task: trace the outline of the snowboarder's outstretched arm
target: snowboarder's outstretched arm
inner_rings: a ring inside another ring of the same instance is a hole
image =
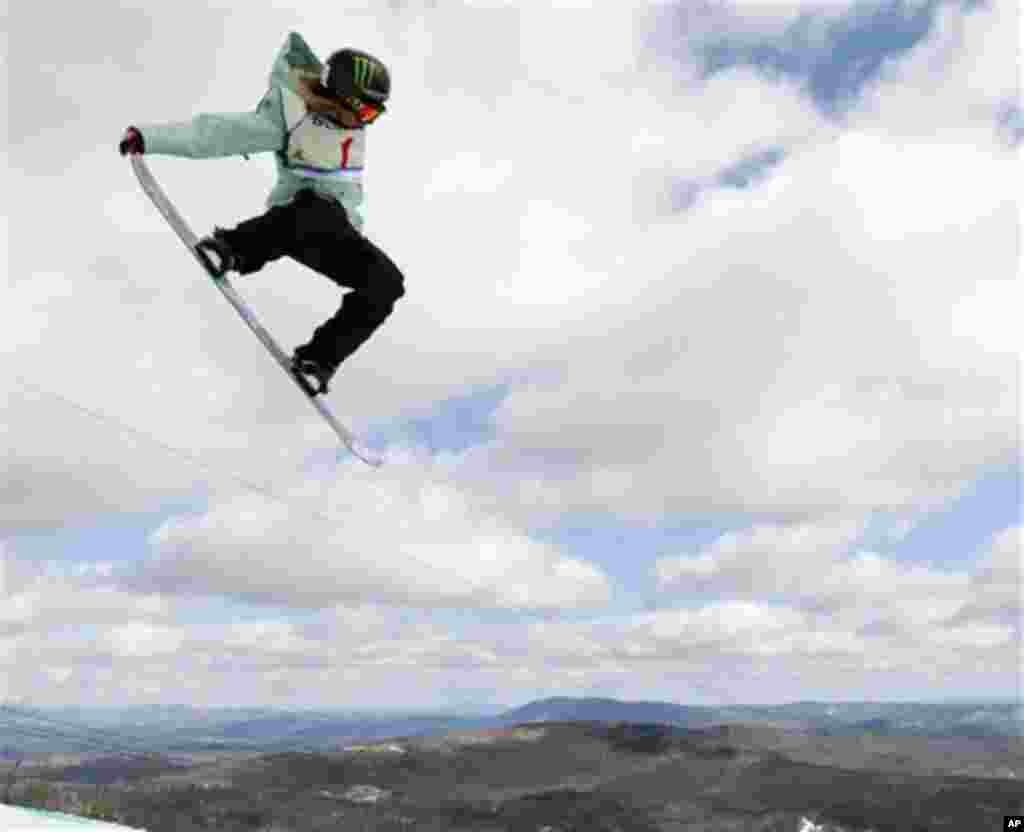
[[[268,81],[268,90],[255,112],[198,115],[190,121],[155,125],[138,125],[136,129],[142,137],[129,140],[127,132],[120,146],[121,153],[132,152],[181,156],[193,158],[213,158],[283,150],[286,142],[287,129],[282,99],[283,88],[300,96],[311,110],[329,112],[335,103],[323,99],[313,92],[323,66],[299,33],[290,32],[275,59]]]
[[[171,155],[198,159],[223,157],[281,150],[285,141],[285,129],[280,114],[281,106],[279,90],[271,90],[264,98],[257,110],[243,113],[211,113],[199,114],[189,121],[154,125],[137,125],[142,136],[145,153]]]

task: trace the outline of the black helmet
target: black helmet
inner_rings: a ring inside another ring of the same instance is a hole
[[[390,75],[383,63],[367,53],[359,50],[346,48],[335,52],[328,59],[322,74],[321,81],[324,87],[333,95],[340,97],[353,96],[378,105],[382,108],[390,93]]]

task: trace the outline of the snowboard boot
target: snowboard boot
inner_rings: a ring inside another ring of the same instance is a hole
[[[223,277],[228,271],[239,270],[241,263],[240,258],[227,240],[225,230],[215,226],[213,233],[201,239],[196,246],[197,251],[206,264],[212,275],[217,278]]]
[[[336,368],[330,367],[313,358],[308,357],[300,348],[296,348],[291,360],[292,372],[309,395],[327,394],[329,392],[328,383],[334,374]]]

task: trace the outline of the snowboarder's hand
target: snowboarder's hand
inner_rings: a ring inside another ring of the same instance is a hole
[[[141,133],[135,126],[128,127],[119,145],[119,152],[123,156],[129,153],[136,154],[140,154],[144,153],[144,141]]]

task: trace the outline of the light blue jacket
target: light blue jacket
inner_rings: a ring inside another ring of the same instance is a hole
[[[338,200],[345,208],[353,225],[361,231],[363,193],[362,176],[365,153],[365,128],[347,129],[308,109],[296,86],[299,77],[319,77],[324,67],[298,33],[291,32],[276,57],[269,76],[269,88],[254,112],[197,115],[191,121],[156,125],[139,125],[146,154],[163,154],[201,159],[269,152],[275,152],[277,181],[267,200],[267,206],[286,204],[303,188],[312,188],[321,195]]]

